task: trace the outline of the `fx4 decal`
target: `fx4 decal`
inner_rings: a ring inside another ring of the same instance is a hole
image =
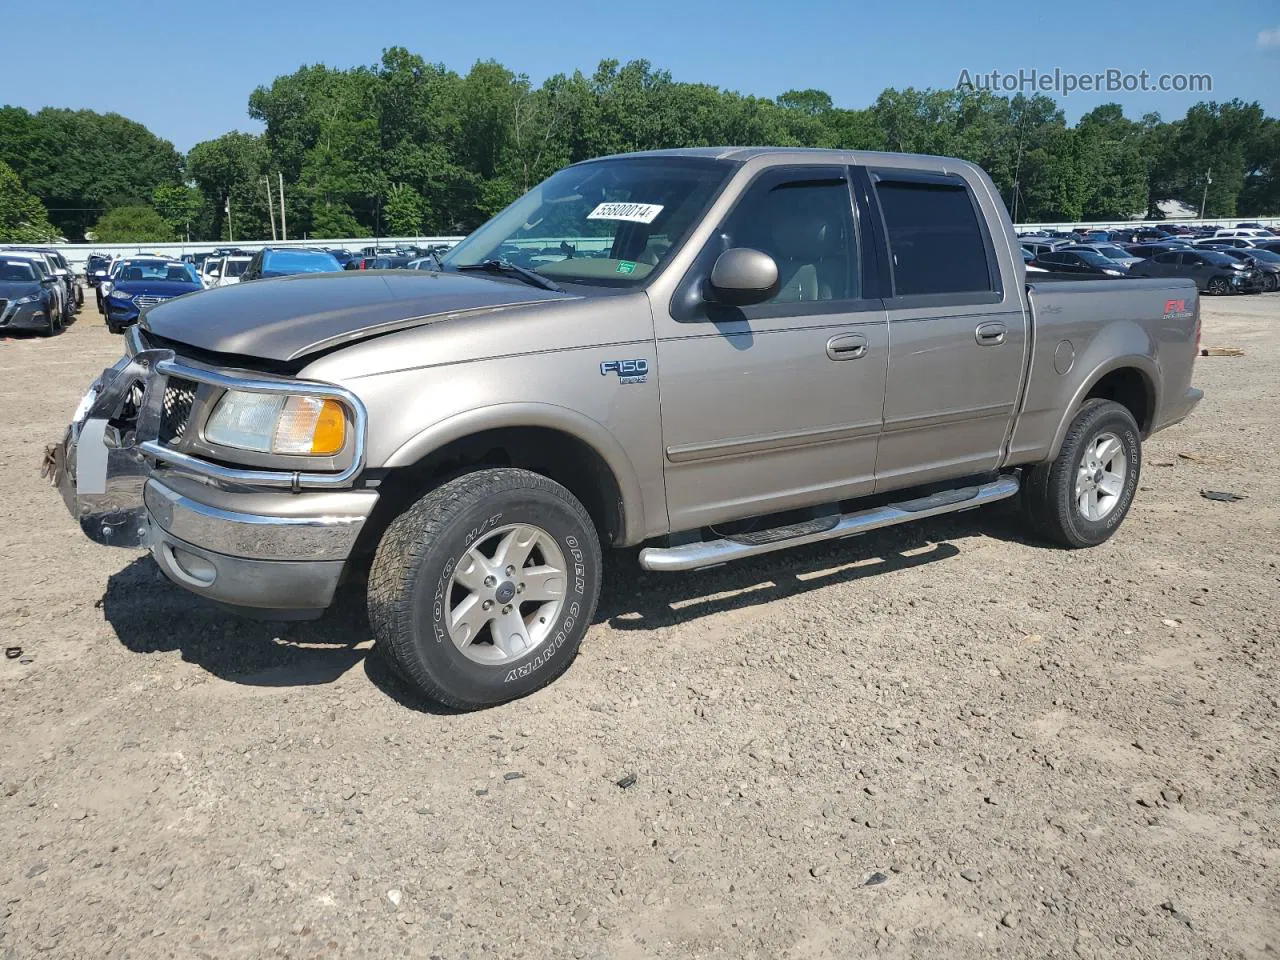
[[[1187,309],[1185,300],[1181,299],[1168,299],[1165,303],[1163,314],[1164,319],[1188,319],[1194,317],[1194,312]]]
[[[646,382],[649,369],[649,365],[647,359],[634,359],[630,360],[615,360],[600,362],[600,372],[603,377],[613,373],[617,375],[620,384],[640,384]]]

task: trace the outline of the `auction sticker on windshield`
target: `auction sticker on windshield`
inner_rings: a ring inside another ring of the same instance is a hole
[[[587,219],[598,219],[626,221],[647,224],[651,224],[664,208],[663,205],[639,203],[617,202],[605,202],[599,204],[592,212],[587,215]]]

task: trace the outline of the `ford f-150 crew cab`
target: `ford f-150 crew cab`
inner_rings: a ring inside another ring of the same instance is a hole
[[[1027,280],[1018,243],[1001,199],[983,171],[961,160],[889,154],[768,148],[705,148],[615,156],[579,163],[555,173],[452,249],[433,271],[363,271],[260,280],[178,297],[147,309],[127,335],[125,355],[93,384],[49,462],[66,502],[88,536],[101,543],[147,548],[172,581],[218,602],[272,616],[314,616],[330,605],[341,580],[367,576],[369,617],[378,646],[407,681],[428,697],[460,709],[482,707],[526,694],[563,673],[594,615],[601,580],[602,546],[639,547],[639,564],[653,571],[682,571],[991,503],[1019,494],[1026,519],[1042,536],[1071,548],[1100,544],[1121,524],[1138,486],[1142,439],[1187,417],[1202,394],[1190,385],[1199,336],[1199,295],[1190,280]]]

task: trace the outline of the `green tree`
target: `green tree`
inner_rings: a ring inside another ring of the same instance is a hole
[[[96,222],[90,231],[95,242],[110,243],[145,242],[162,242],[175,240],[175,236],[172,227],[153,207],[135,205],[115,208],[107,213]]]
[[[202,193],[196,188],[186,184],[160,184],[153,193],[152,202],[157,211],[169,225],[171,230],[176,236],[187,239],[201,236],[203,223],[208,219],[208,206]]]
[[[181,182],[182,158],[169,142],[155,136],[145,126],[114,113],[99,114],[92,111],[45,108],[32,115],[19,107],[0,108],[0,158],[14,169],[30,191],[44,203],[54,224],[68,237],[78,238],[105,208],[148,201],[159,184]]]
[[[0,242],[12,242],[27,243],[46,242],[56,239],[57,231],[49,221],[45,209],[38,199],[25,190],[16,174],[8,164],[0,160]]]
[[[388,234],[394,236],[417,236],[422,228],[423,213],[422,198],[411,188],[403,184],[394,184],[390,191],[384,210]]]

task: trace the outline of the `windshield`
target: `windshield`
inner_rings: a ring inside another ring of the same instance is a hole
[[[250,261],[247,257],[246,259],[228,259],[222,271],[222,276],[227,277],[236,277],[241,276],[245,271]]]
[[[596,161],[560,170],[451,249],[441,263],[446,270],[493,260],[507,261],[555,280],[613,287],[637,287],[662,265],[683,240],[734,167],[716,160],[664,157]]]
[[[21,282],[33,282],[37,279],[31,264],[21,261],[5,261],[0,264],[0,282],[16,283]]]
[[[332,254],[318,251],[304,251],[280,250],[267,253],[263,266],[263,276],[279,276],[303,273],[324,272],[332,272],[340,269],[340,265]]]
[[[122,282],[138,281],[195,283],[196,279],[193,268],[189,264],[182,262],[154,260],[125,261],[120,271],[118,279]]]

